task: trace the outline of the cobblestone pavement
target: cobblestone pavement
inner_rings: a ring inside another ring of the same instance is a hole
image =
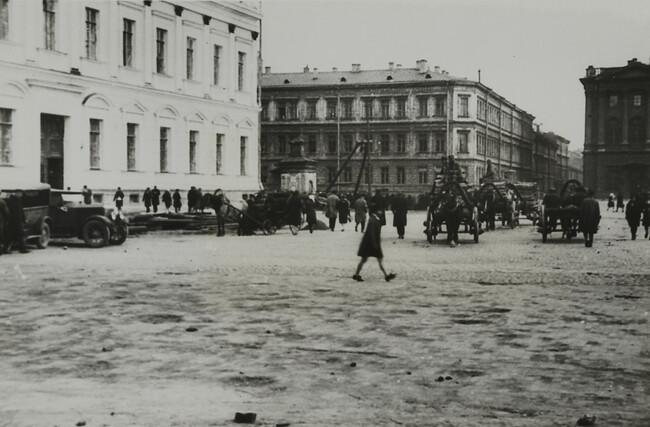
[[[123,246],[92,250],[75,243],[52,245],[46,250],[0,257],[0,426],[133,426],[230,426],[236,412],[256,412],[258,425],[351,426],[573,426],[583,414],[596,415],[596,426],[650,426],[650,363],[649,330],[650,240],[629,241],[623,214],[605,213],[593,248],[585,248],[580,238],[568,243],[553,234],[547,244],[529,223],[513,230],[503,229],[483,234],[478,245],[462,234],[461,246],[451,249],[439,241],[429,246],[422,231],[423,214],[411,212],[405,240],[398,240],[393,226],[382,230],[386,267],[399,275],[393,282],[385,283],[373,259],[364,267],[362,283],[352,281],[360,235],[348,224],[345,231],[292,234],[281,228],[276,235],[247,237],[165,233],[129,238]]]

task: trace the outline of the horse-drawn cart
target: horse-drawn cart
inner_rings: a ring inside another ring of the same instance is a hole
[[[478,243],[481,232],[479,217],[479,209],[467,192],[464,185],[456,182],[448,182],[438,186],[434,187],[429,205],[427,211],[427,218],[424,223],[425,227],[424,233],[426,234],[428,242],[432,243],[438,233],[442,232],[442,225],[444,224],[448,235],[447,239],[450,244],[453,242],[457,243],[460,226],[464,226],[464,231],[472,235],[475,243]]]
[[[538,230],[542,235],[542,242],[545,243],[552,232],[557,230],[557,225],[559,220],[562,232],[562,237],[568,240],[578,235],[580,207],[587,194],[578,180],[568,180],[563,186],[560,192],[559,198],[559,202],[547,203],[542,203],[539,215],[539,226]]]

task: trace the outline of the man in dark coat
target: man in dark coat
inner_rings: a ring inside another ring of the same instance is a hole
[[[164,206],[165,204],[166,212],[169,213],[170,209],[172,205],[172,197],[171,193],[167,190],[165,190],[162,195],[162,199]]]
[[[544,197],[541,204],[545,207],[546,212],[550,209],[560,208],[561,204],[561,199],[560,195],[556,193],[556,189],[552,186],[549,191]],[[557,214],[553,213],[553,214],[546,213],[546,218],[545,219],[550,226],[551,231],[555,230],[557,225]]]
[[[117,210],[121,212],[123,204],[124,198],[125,197],[123,191],[122,193],[121,187],[118,187],[118,188],[114,195],[114,200]]]
[[[8,235],[10,242],[22,253],[30,252],[24,247],[24,228],[26,221],[25,215],[21,198],[20,198],[15,195],[11,195],[6,201],[7,207],[9,212]]]
[[[303,211],[302,202],[298,191],[293,191],[287,200],[287,221],[291,228],[292,233],[295,235],[298,233],[294,231],[294,227],[299,230],[302,220],[302,215]]]
[[[620,211],[625,211],[625,207],[624,202],[623,193],[619,191],[617,197],[617,201],[616,212],[618,212],[620,208],[622,210]]]
[[[342,195],[337,203],[337,208],[338,212],[339,222],[341,225],[341,231],[344,231],[345,225],[350,219],[350,203],[345,195]]]
[[[153,212],[157,214],[158,206],[160,203],[160,191],[154,184],[154,188],[151,191],[151,203],[153,208]]]
[[[179,192],[179,189],[176,189],[173,195],[172,194],[173,204],[176,213],[180,212],[182,205],[182,197]]]
[[[360,275],[362,269],[369,257],[373,257],[377,258],[379,266],[384,276],[386,281],[390,281],[397,276],[393,273],[387,274],[383,264],[383,252],[381,246],[381,221],[379,217],[379,211],[375,205],[370,206],[370,218],[365,233],[363,237],[358,251],[358,255],[361,259],[353,276],[353,279],[360,282],[364,281]]]
[[[638,202],[636,196],[632,196],[628,203],[626,207],[625,212],[626,219],[630,228],[631,234],[631,239],[636,241],[636,234],[641,221],[642,208]]]
[[[84,185],[82,189],[82,195],[84,200],[84,204],[89,205],[92,203],[92,190],[85,185]]]
[[[400,239],[404,239],[405,229],[406,224],[407,226],[407,211],[408,213],[407,202],[404,193],[399,193],[394,199],[392,204],[391,209],[393,213],[393,226],[397,228],[398,238]]]
[[[146,213],[149,213],[152,202],[152,195],[151,188],[147,187],[144,192],[143,197],[143,201],[146,209]]]
[[[590,189],[587,192],[587,197],[581,201],[579,209],[579,225],[585,239],[585,247],[592,247],[593,243],[593,235],[597,232],[601,216],[598,202],[594,198],[594,191]]]
[[[196,201],[196,188],[195,186],[191,186],[191,187],[187,194],[188,212],[189,213],[191,213],[194,209]]]
[[[305,201],[305,209],[306,219],[308,227],[310,234],[313,233],[313,228],[317,223],[316,208],[316,204],[313,195],[310,195]]]

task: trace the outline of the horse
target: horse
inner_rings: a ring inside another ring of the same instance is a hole
[[[238,221],[242,211],[242,209],[238,209],[232,206],[229,199],[222,193],[218,190],[213,193],[215,194],[205,193],[201,199],[201,210],[209,207],[214,211],[217,217],[217,235],[221,236],[225,235],[225,220],[229,219],[233,221]]]

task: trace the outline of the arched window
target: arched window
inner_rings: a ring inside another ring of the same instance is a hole
[[[621,132],[619,120],[614,118],[609,118],[606,124],[606,136],[605,140],[606,144],[619,144],[621,139]]]
[[[644,143],[646,135],[645,134],[645,124],[641,118],[635,117],[630,120],[628,131],[629,142],[633,144],[639,144]]]

